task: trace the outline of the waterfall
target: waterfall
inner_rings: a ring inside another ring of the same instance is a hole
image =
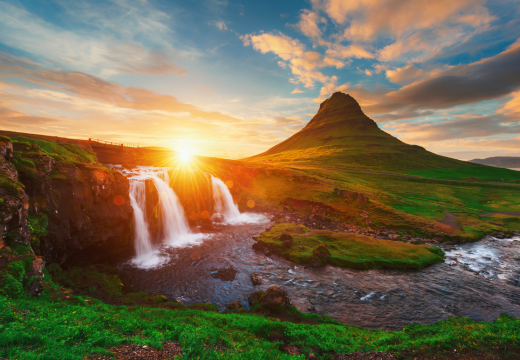
[[[130,203],[134,211],[134,222],[135,240],[134,244],[136,253],[136,258],[142,258],[152,252],[153,248],[150,239],[149,230],[145,219],[146,207],[145,182],[141,181],[132,181],[130,184]]]
[[[163,246],[178,247],[197,244],[210,235],[190,233],[189,225],[183,207],[173,189],[169,185],[170,180],[168,173],[165,169],[140,167],[129,171],[122,169],[123,174],[127,174],[130,181],[130,204],[134,211],[134,227],[135,239],[134,244],[136,255],[132,262],[136,266],[143,268],[151,268],[159,266],[169,260],[168,254],[160,250],[158,246],[153,245],[146,216],[146,191],[145,180],[152,179],[159,196],[158,209],[160,216],[158,223],[164,236],[161,242]]]
[[[241,215],[237,205],[234,202],[231,194],[229,190],[222,180],[211,175],[212,186],[214,203],[214,213],[217,213],[225,217],[226,222],[231,222],[235,221],[239,219]]]
[[[166,244],[174,246],[182,245],[183,241],[189,236],[189,225],[183,208],[177,196],[173,190],[169,185],[169,176],[167,172],[163,172],[161,177],[154,173],[151,175],[159,195],[159,204],[161,217],[160,221],[165,236],[164,240]]]

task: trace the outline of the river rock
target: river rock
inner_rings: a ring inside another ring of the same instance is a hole
[[[270,309],[275,309],[284,306],[292,306],[291,301],[286,291],[279,287],[275,286],[271,286],[265,292],[260,299],[260,302],[263,307]]]
[[[252,306],[259,301],[264,294],[265,292],[260,290],[253,293],[248,297],[248,300],[249,306]]]
[[[315,266],[323,266],[327,264],[328,257],[330,256],[330,252],[327,247],[325,243],[321,243],[313,250],[312,259],[312,265]]]
[[[234,302],[228,305],[228,309],[230,310],[234,310],[239,309],[244,307],[240,304],[241,303],[237,301],[235,302]]]
[[[264,282],[263,281],[259,274],[251,274],[251,278],[253,285],[260,285]]]

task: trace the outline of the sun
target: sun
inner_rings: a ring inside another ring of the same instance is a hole
[[[191,156],[190,152],[184,149],[182,150],[178,150],[178,155],[179,159],[183,162],[189,162],[191,158]]]

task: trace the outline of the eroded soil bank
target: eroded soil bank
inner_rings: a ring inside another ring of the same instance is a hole
[[[172,300],[177,299],[186,304],[210,302],[225,310],[227,305],[236,301],[247,307],[247,296],[257,290],[264,290],[273,285],[282,286],[290,295],[293,302],[301,311],[328,315],[346,324],[358,325],[366,328],[396,330],[413,323],[431,324],[443,319],[456,316],[466,316],[476,320],[493,321],[503,312],[516,317],[520,317],[520,270],[519,266],[520,236],[509,239],[496,239],[489,236],[477,242],[443,247],[447,255],[446,262],[417,271],[383,270],[361,271],[328,266],[321,268],[306,268],[274,256],[266,257],[264,253],[251,249],[255,241],[251,238],[273,225],[270,220],[262,223],[235,225],[215,224],[214,231],[201,244],[183,248],[162,248],[161,253],[169,259],[160,267],[149,269],[139,269],[127,262],[118,265],[118,272],[131,291],[143,291],[160,293]],[[264,283],[255,287],[250,279],[253,273],[259,274]]]

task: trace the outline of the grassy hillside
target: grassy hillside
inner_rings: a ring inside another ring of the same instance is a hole
[[[482,173],[491,173],[497,169],[481,165],[458,160],[434,154],[419,146],[406,144],[380,129],[375,122],[366,116],[355,99],[348,95],[337,92],[321,104],[318,112],[306,127],[288,139],[265,152],[244,160],[259,162],[267,162],[280,165],[313,165],[367,171],[374,171],[394,173],[402,173],[417,172],[435,169],[452,169],[452,178],[461,170],[465,173],[460,177],[482,177]],[[502,177],[520,179],[520,175],[508,170],[504,170]]]

